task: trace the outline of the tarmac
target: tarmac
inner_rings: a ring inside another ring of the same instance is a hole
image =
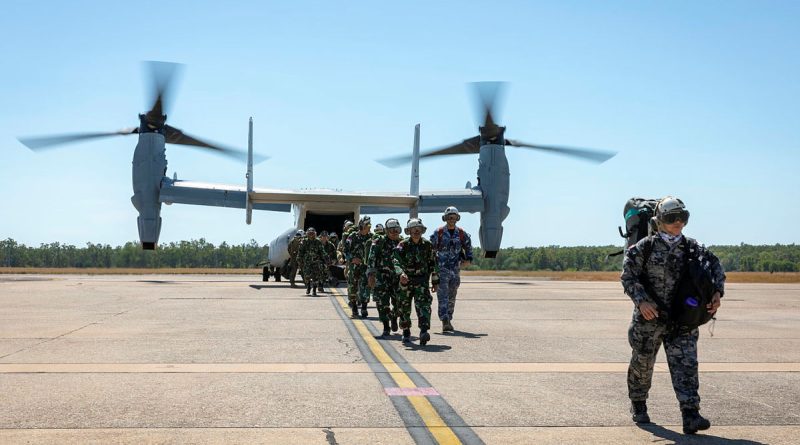
[[[403,346],[399,332],[384,340],[373,302],[367,320],[350,320],[343,287],[313,297],[285,282],[261,282],[257,276],[181,275],[70,276],[0,275],[0,444],[128,443],[133,444],[187,443],[208,444],[540,444],[800,444],[800,284],[729,284],[711,337],[708,326],[702,327],[699,346],[702,413],[712,421],[712,428],[693,436],[682,435],[679,411],[662,351],[659,356],[648,405],[653,424],[636,426],[629,417],[626,378],[630,349],[626,338],[632,306],[618,282],[570,282],[515,278],[463,277],[451,333],[442,333],[439,321],[434,319],[430,344],[419,346],[414,316],[413,345]]]

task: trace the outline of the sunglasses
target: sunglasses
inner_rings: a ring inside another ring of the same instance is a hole
[[[685,224],[687,224],[690,216],[689,212],[684,210],[679,212],[674,213],[670,213],[663,215],[661,219],[664,223],[668,224],[672,224],[678,221],[682,221]]]
[[[391,233],[399,233],[402,231],[401,228],[397,227],[389,227],[391,228],[387,228],[386,230]]]

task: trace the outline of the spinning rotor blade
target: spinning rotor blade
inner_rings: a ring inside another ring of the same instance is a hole
[[[87,140],[103,138],[112,136],[127,135],[138,133],[138,128],[132,127],[112,132],[77,133],[38,137],[29,137],[17,138],[21,143],[31,150],[37,150],[50,148],[54,146],[80,142]]]
[[[247,152],[223,146],[219,144],[210,143],[189,135],[178,129],[169,125],[164,125],[165,142],[180,145],[186,145],[209,150],[215,153],[239,160],[247,161]],[[268,159],[268,157],[256,154],[254,154],[254,162],[258,163]]]
[[[420,154],[420,159],[429,157],[445,155],[466,154],[480,153],[480,137],[476,136],[468,139],[454,145],[437,149],[429,150]],[[409,155],[402,155],[378,160],[376,161],[386,166],[393,168],[411,162],[412,157]]]
[[[177,72],[182,68],[181,64],[165,62],[150,61],[144,62],[146,69],[150,71],[151,87],[153,100],[151,110],[146,114],[159,117],[166,114],[165,110],[167,109],[172,96],[170,94],[174,89],[172,85]]]
[[[497,126],[495,119],[497,117],[495,110],[498,99],[501,96],[506,84],[503,82],[476,82],[472,84],[474,90],[476,107],[478,108],[481,125],[487,129],[491,129]]]
[[[529,144],[514,140],[506,139],[505,144],[509,146],[527,148],[547,151],[597,163],[602,163],[613,157],[618,153],[612,152],[590,149],[585,149],[560,146],[533,144]]]

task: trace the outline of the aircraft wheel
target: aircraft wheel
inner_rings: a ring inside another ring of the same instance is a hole
[[[281,277],[280,270],[278,269],[276,269],[274,273],[274,277],[276,282],[280,282],[281,281]]]
[[[266,282],[269,279],[270,273],[268,266],[264,266],[262,270],[262,281]]]

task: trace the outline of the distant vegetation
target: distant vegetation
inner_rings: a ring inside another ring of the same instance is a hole
[[[28,247],[9,238],[0,242],[0,267],[155,268],[253,268],[267,259],[268,245],[261,246],[253,239],[248,244],[232,245],[225,243],[216,246],[203,239],[161,244],[156,251],[143,251],[136,242],[126,243],[123,247],[88,243],[83,247],[56,243],[42,244],[38,247]],[[566,271],[620,271],[622,260],[621,256],[606,258],[608,254],[619,250],[620,246],[583,246],[575,247],[547,246],[543,247],[507,248],[501,249],[496,259],[483,259],[479,248],[475,249],[475,261],[469,270]],[[721,259],[726,271],[759,272],[800,272],[800,245],[784,245],[756,246],[742,244],[737,246],[710,246],[711,250]]]

